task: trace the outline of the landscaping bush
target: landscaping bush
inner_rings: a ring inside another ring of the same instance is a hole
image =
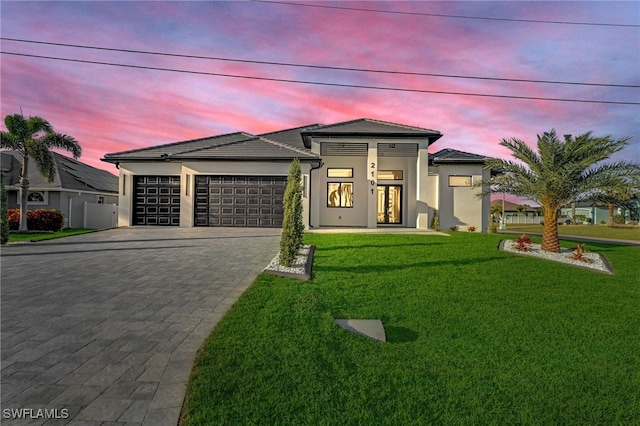
[[[302,216],[302,198],[301,169],[299,160],[295,159],[291,164],[288,177],[283,201],[284,213],[279,259],[282,266],[290,267],[295,259],[302,245],[304,226]]]
[[[625,218],[623,215],[619,214],[615,214],[613,217],[613,222],[618,225],[625,224]]]
[[[53,232],[61,230],[63,225],[63,216],[60,211],[53,209],[49,210],[43,209],[27,210],[27,226],[29,230],[42,231],[49,231]],[[12,230],[19,230],[20,213],[20,209],[7,209],[9,228]]]
[[[437,209],[434,209],[434,212],[431,223],[431,229],[436,230],[436,231],[440,229],[440,223]]]
[[[476,228],[475,226],[468,226],[467,229],[468,232],[475,232]]]
[[[456,225],[454,225],[449,228],[452,231],[458,231],[458,226]]]
[[[525,234],[521,234],[515,241],[515,243],[514,248],[519,251],[529,251],[531,246],[532,242],[529,236]]]

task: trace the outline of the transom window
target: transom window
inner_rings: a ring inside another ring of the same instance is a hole
[[[344,207],[349,208],[353,207],[353,183],[349,182],[329,182],[327,185],[327,207]]]
[[[472,180],[471,176],[460,176],[450,175],[449,178],[449,186],[452,187],[471,187],[472,185]]]
[[[379,170],[378,173],[378,179],[381,180],[403,180],[403,171],[401,170]]]
[[[353,176],[353,168],[328,168],[327,171],[327,177],[330,178],[352,178]]]
[[[28,202],[31,203],[44,203],[45,201],[43,193],[39,192],[30,192],[28,195]]]

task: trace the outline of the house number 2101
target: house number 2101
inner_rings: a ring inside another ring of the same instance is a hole
[[[376,166],[375,162],[371,162],[370,165],[370,171],[371,177],[370,184],[371,186],[375,186],[376,182],[376,175],[375,170]],[[371,193],[374,194],[374,188],[371,188]]]

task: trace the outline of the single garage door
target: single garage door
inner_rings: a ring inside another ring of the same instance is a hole
[[[196,191],[195,226],[263,227],[281,227],[283,218],[283,198],[286,187],[286,176],[196,176]]]
[[[152,225],[179,226],[180,222],[180,176],[134,176],[134,183],[135,197],[134,222],[135,225]]]

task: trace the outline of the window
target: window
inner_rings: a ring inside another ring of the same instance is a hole
[[[337,182],[329,182],[327,188],[327,192],[328,198],[327,203],[327,207],[353,207],[353,183],[349,182],[335,183]]]
[[[353,176],[353,168],[328,168],[327,171],[327,177],[330,178],[352,178]]]
[[[27,201],[28,205],[46,205],[48,202],[48,193],[45,191],[34,191],[29,193],[27,197]],[[17,199],[19,205],[21,205],[21,197],[19,191]]]
[[[450,175],[449,178],[449,186],[452,187],[471,187],[472,183],[472,179],[471,176],[458,176]]]
[[[401,170],[379,170],[378,173],[378,180],[403,180],[403,171]]]
[[[28,195],[28,202],[31,203],[44,203],[45,201],[43,193],[39,192],[30,192]]]

